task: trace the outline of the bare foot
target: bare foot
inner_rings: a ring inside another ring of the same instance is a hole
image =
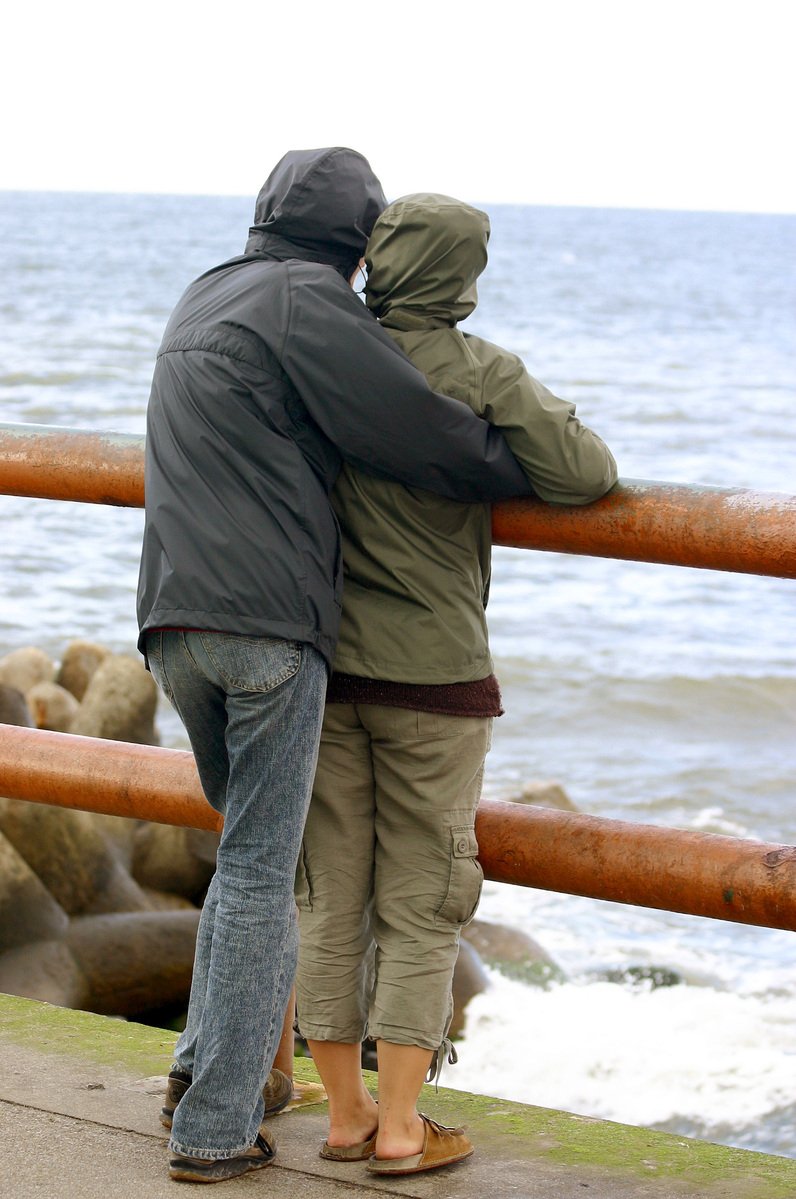
[[[337,1148],[350,1147],[366,1141],[372,1136],[377,1127],[378,1121],[378,1107],[375,1101],[371,1099],[369,1103],[365,1103],[354,1111],[340,1114],[333,1122],[330,1118],[329,1132],[327,1138],[327,1143],[330,1147]]]
[[[422,1152],[425,1136],[425,1127],[419,1115],[415,1113],[413,1118],[406,1122],[397,1123],[392,1127],[379,1128],[375,1156],[379,1159],[392,1159],[410,1156]]]

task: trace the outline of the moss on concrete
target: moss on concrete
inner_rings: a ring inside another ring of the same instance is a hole
[[[121,1019],[68,1009],[13,996],[1,995],[0,1000],[0,1041],[7,1039],[21,1046],[54,1054],[79,1057],[84,1061],[121,1068],[138,1077],[169,1073],[176,1034],[131,1023]]]
[[[664,1178],[690,1185],[683,1192],[708,1196],[713,1194],[740,1199],[794,1199],[796,1195],[796,1161],[553,1110],[519,1104],[456,1091],[440,1091],[437,1097],[429,1086],[423,1099],[427,1111],[446,1122],[466,1124],[478,1143],[529,1161],[539,1160],[626,1177]]]
[[[20,1046],[60,1055],[78,1057],[84,1061],[118,1068],[136,1077],[166,1075],[171,1067],[177,1034],[124,1020],[60,1007],[14,996],[0,994],[0,1042],[7,1039]],[[298,1078],[309,1081],[318,1081],[318,1075],[312,1062],[307,1059],[295,1059],[295,1073]]]
[[[793,1199],[796,1194],[796,1161],[570,1114],[452,1090],[425,1087],[420,1108],[449,1124],[465,1123],[480,1144],[518,1160],[576,1167],[597,1177],[669,1179],[674,1186],[671,1193],[728,1199]],[[0,996],[0,1041],[114,1067],[137,1078],[168,1073],[176,1034],[120,1020],[53,1006],[11,996]],[[296,1077],[306,1081],[317,1081],[318,1075],[310,1059],[295,1059]],[[377,1075],[369,1074],[367,1083],[376,1089]]]

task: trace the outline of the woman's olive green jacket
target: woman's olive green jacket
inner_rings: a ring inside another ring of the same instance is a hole
[[[367,305],[433,387],[469,405],[481,417],[500,428],[540,499],[560,504],[584,505],[604,495],[617,480],[616,463],[604,442],[576,418],[574,405],[558,398],[528,374],[519,357],[455,327],[477,304],[475,281],[486,265],[489,224],[486,214],[446,196],[420,194],[395,201],[378,219],[367,247]],[[344,570],[343,615],[334,669],[348,674],[413,683],[440,684],[481,679],[492,672],[485,617],[490,571],[491,526],[489,505],[461,503],[365,474],[345,464],[331,498],[342,529]]]

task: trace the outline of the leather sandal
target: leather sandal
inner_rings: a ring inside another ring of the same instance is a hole
[[[174,1153],[169,1162],[169,1177],[176,1181],[206,1183],[221,1182],[270,1165],[275,1157],[276,1148],[275,1143],[263,1123],[252,1146],[234,1157],[221,1159],[200,1159]]]
[[[331,1146],[325,1140],[319,1153],[319,1157],[329,1160],[341,1162],[356,1162],[370,1159],[375,1151],[377,1131],[374,1131],[372,1135],[364,1141],[350,1146]]]
[[[464,1128],[449,1128],[441,1125],[422,1113],[418,1113],[424,1124],[424,1140],[421,1152],[401,1158],[381,1159],[374,1156],[367,1161],[366,1169],[371,1173],[383,1175],[400,1175],[421,1172],[452,1164],[465,1159],[473,1154],[474,1147],[465,1134]]]

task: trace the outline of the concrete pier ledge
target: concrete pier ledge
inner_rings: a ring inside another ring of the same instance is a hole
[[[318,1080],[310,1060],[296,1059],[296,1078],[305,1084],[309,1101],[272,1119],[279,1154],[273,1166],[220,1185],[223,1194],[289,1199],[364,1199],[377,1194],[422,1199],[795,1199],[796,1161],[451,1090],[426,1088],[422,1108],[445,1124],[465,1123],[476,1145],[476,1155],[467,1162],[425,1174],[380,1180],[367,1176],[363,1163],[341,1164],[323,1161],[317,1154],[325,1131],[326,1106],[310,1085]],[[158,1120],[175,1034],[161,1030],[9,996],[0,996],[0,1195],[8,1199],[90,1199],[112,1195],[140,1199],[175,1199],[192,1191],[167,1179],[166,1134]]]

